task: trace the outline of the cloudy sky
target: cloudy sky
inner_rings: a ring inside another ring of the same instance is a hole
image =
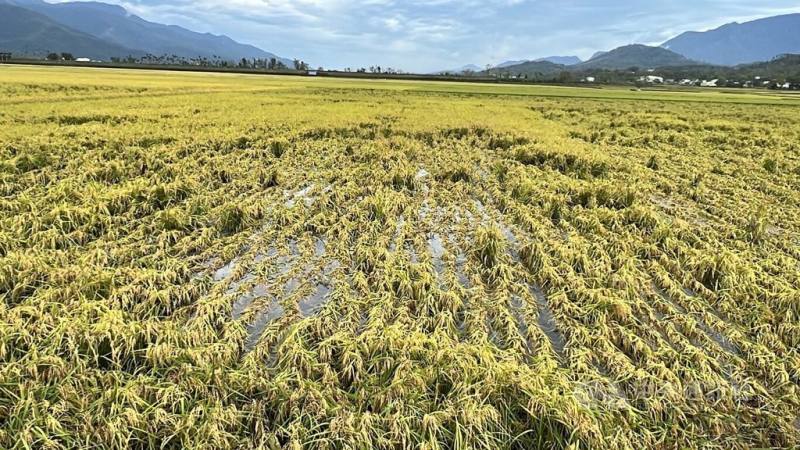
[[[766,16],[800,11],[798,0],[673,0],[666,2],[651,0],[285,0],[103,0],[123,5],[130,11],[148,20],[185,26],[197,31],[222,33],[286,57],[298,57],[318,66],[337,68],[378,65],[412,71],[430,71],[460,67],[466,64],[484,64],[554,55],[575,55],[586,59],[596,51],[632,43],[659,44],[684,30],[705,30],[733,21],[742,21]]]

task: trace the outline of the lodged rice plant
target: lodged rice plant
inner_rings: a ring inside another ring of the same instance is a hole
[[[683,93],[520,86],[338,80],[3,66],[0,72],[0,424],[0,448],[7,449],[715,449],[794,448],[800,445],[800,121],[798,99],[766,93],[693,92]]]

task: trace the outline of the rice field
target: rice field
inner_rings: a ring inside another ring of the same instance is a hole
[[[798,447],[800,437],[800,98],[755,92],[691,91],[681,92],[326,79],[0,66],[0,449],[733,449]]]

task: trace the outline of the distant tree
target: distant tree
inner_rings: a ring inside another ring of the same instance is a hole
[[[49,53],[46,58],[47,60],[52,61],[56,61],[61,59],[60,55],[56,53]]]
[[[61,53],[61,59],[65,60],[66,61],[73,61],[74,59],[73,55],[70,53]]]
[[[561,71],[558,76],[557,81],[561,83],[568,83],[572,81],[573,81],[573,76],[571,72],[567,71]]]
[[[245,68],[249,67],[249,63],[247,59],[246,58],[242,58],[239,64],[239,67],[244,68]]]
[[[303,61],[298,59],[294,59],[293,62],[294,69],[300,71],[304,71],[308,70],[308,64]]]

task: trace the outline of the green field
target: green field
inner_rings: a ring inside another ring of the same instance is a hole
[[[696,449],[794,448],[800,437],[800,97],[757,91],[633,91],[629,89],[414,82],[12,66],[0,66],[0,448],[11,449]]]

